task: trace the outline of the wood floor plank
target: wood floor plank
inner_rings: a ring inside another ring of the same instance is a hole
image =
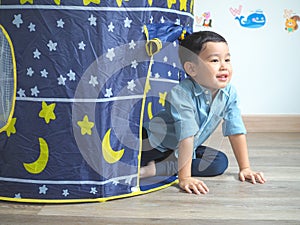
[[[51,224],[60,225],[112,225],[116,224],[129,225],[152,225],[156,224],[165,225],[177,225],[181,224],[188,225],[244,225],[252,224],[259,225],[299,225],[299,221],[295,220],[254,220],[240,219],[236,220],[232,219],[227,220],[223,219],[203,219],[197,218],[179,219],[161,218],[163,219],[148,218],[150,219],[136,218],[126,218],[126,219],[115,217],[117,218],[98,218],[92,217],[62,216],[56,216],[58,217],[48,216],[17,215],[13,218],[6,215],[1,217],[1,225],[47,225]]]
[[[300,182],[292,182],[287,185],[283,182],[277,182],[264,185],[254,185],[247,183],[224,181],[222,183],[218,181],[210,182],[206,182],[210,188],[210,194],[197,196],[180,192],[178,188],[173,187],[153,193],[128,199],[122,199],[101,204],[96,203],[88,204],[71,205],[67,207],[63,205],[46,205],[39,213],[39,215],[47,215],[60,216],[67,215],[86,216],[87,214],[92,217],[111,218],[117,217],[122,218],[143,218],[147,219],[151,218],[160,219],[166,218],[179,219],[199,218],[200,219],[222,219],[226,220],[235,219],[264,220],[283,220],[287,219],[300,220],[299,210],[300,206],[300,192],[299,188]],[[250,214],[252,218],[247,218]]]
[[[0,215],[4,215],[7,214],[11,215],[15,214],[30,215],[37,215],[39,211],[43,208],[43,205],[41,204],[25,204],[21,203],[5,202],[1,202],[0,200]]]

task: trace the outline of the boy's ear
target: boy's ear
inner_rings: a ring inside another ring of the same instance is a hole
[[[184,69],[187,74],[192,77],[196,75],[196,67],[194,63],[189,61],[188,61],[184,63]]]

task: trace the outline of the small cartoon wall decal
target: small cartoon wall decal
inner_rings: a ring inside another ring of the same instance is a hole
[[[211,12],[209,11],[203,12],[201,16],[197,16],[196,14],[195,18],[195,22],[194,20],[195,26],[204,27],[212,27],[212,23]]]
[[[284,16],[282,16],[286,19],[285,22],[285,30],[287,30],[289,34],[290,33],[296,31],[298,28],[298,24],[300,21],[300,16],[298,15],[291,15],[294,14],[293,11],[294,10],[289,10],[285,9],[284,12]]]
[[[212,19],[210,18],[211,16],[210,17],[210,12],[205,12],[201,15],[204,17],[203,26],[206,27],[212,27],[211,23],[212,25]]]
[[[229,10],[231,13],[235,18],[236,21],[237,19],[240,25],[241,26],[247,28],[259,28],[265,25],[266,21],[266,18],[263,11],[258,9],[253,12],[252,12],[246,17],[242,15],[241,17],[241,13],[243,6],[240,5],[239,8],[232,8],[232,6]]]

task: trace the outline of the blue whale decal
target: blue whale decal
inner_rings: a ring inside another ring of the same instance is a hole
[[[235,17],[235,19],[239,21],[240,25],[247,28],[258,28],[264,26],[266,22],[266,18],[262,11],[261,10],[257,10],[257,11],[249,15],[248,16],[246,20],[244,16],[237,17],[239,16]]]

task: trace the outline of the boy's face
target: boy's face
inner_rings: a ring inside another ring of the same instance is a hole
[[[200,52],[199,57],[198,63],[194,63],[193,70],[195,71],[188,73],[196,82],[205,87],[211,90],[212,93],[216,93],[218,89],[224,88],[230,82],[232,75],[232,68],[230,60],[230,56],[229,49],[227,44],[223,42],[207,42],[203,47],[202,51]]]

